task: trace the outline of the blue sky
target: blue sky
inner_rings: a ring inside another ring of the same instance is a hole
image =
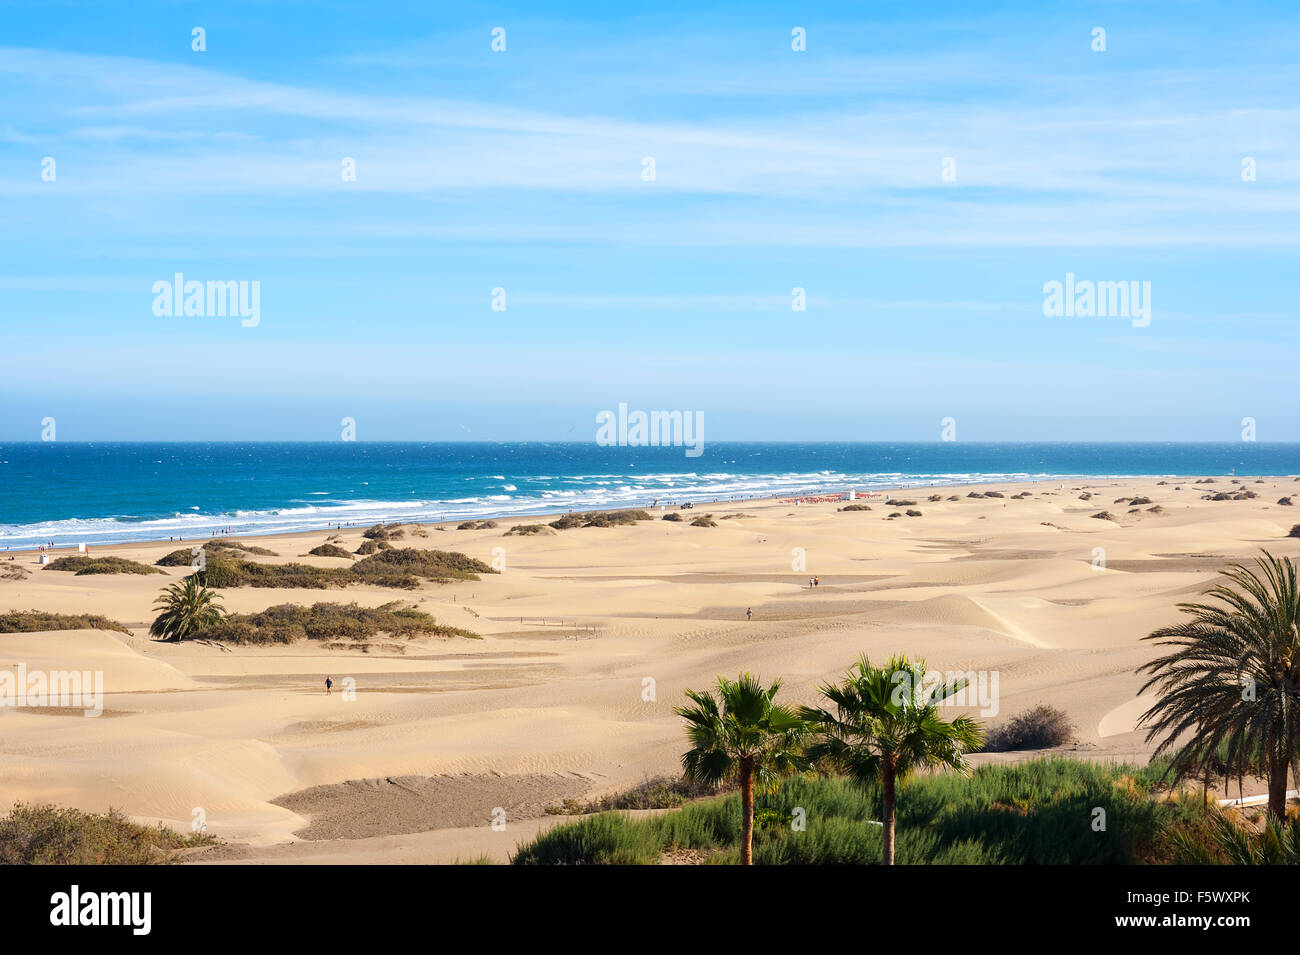
[[[38,440],[43,417],[56,417],[60,440],[334,439],[349,415],[362,439],[594,439],[596,412],[618,406],[703,411],[709,440],[937,440],[944,416],[969,440],[1237,440],[1243,416],[1256,418],[1259,440],[1300,441],[1296,389],[1300,232],[1299,12],[1290,4],[1203,3],[771,4],[686,5],[527,4],[133,3],[127,7],[57,2],[0,5],[0,440]],[[261,323],[250,329],[227,317],[155,317],[152,286],[179,271],[188,279],[260,282]],[[1151,282],[1152,320],[1043,316],[1044,282],[1079,279]],[[791,311],[792,288],[807,289],[808,311]],[[1258,180],[1242,182],[1242,158],[1255,159]],[[492,52],[492,28],[505,28],[506,52]],[[206,52],[191,50],[192,28],[206,30]],[[342,181],[343,157],[356,159],[356,182]],[[793,28],[806,30],[807,51],[791,50]],[[943,158],[956,160],[956,182],[942,181]],[[489,308],[496,287],[506,289],[506,311]],[[1106,51],[1092,50],[1094,27],[1106,29]],[[642,180],[643,158],[654,157],[656,180]],[[45,156],[55,159],[55,181],[41,179]]]

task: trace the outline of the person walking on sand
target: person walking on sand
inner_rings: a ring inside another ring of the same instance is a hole
[[[747,608],[746,612],[747,620],[752,621],[752,608]]]
[[[814,588],[820,587],[819,586],[819,577],[814,577],[813,584]]]
[[[332,691],[332,678],[327,675],[325,682],[325,686],[327,695],[330,695]]]
[[[810,589],[813,589],[814,585],[814,578],[810,576],[809,581],[809,585]]]

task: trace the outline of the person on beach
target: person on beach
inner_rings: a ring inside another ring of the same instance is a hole
[[[746,612],[747,620],[752,620],[752,608],[747,608]]]
[[[332,691],[332,678],[327,675],[325,682],[325,686],[327,695],[330,695]]]
[[[814,577],[813,583],[814,587],[815,588],[819,587],[819,577]]]
[[[814,589],[814,578],[810,576],[809,581],[809,585],[810,589]]]

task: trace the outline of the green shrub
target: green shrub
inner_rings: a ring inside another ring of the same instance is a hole
[[[343,548],[331,543],[324,543],[314,548],[307,553],[312,556],[331,557],[350,559],[353,555]]]
[[[176,862],[171,850],[215,844],[217,840],[209,835],[183,836],[168,828],[137,825],[116,809],[101,814],[47,805],[31,805],[19,803],[0,822],[0,865],[143,865]]]
[[[558,530],[565,530],[577,527],[609,527],[632,524],[641,521],[650,521],[654,518],[642,509],[630,509],[617,511],[567,514],[548,525]]]
[[[357,581],[350,568],[322,568],[293,562],[284,564],[265,564],[224,555],[207,557],[203,578],[205,586],[216,588],[233,588],[237,587],[322,589],[346,586]]]
[[[404,526],[398,522],[385,525],[381,523],[369,528],[363,532],[363,537],[367,539],[385,541],[402,538],[405,534]]]
[[[479,639],[479,635],[467,630],[439,625],[432,615],[397,602],[391,602],[374,609],[356,605],[321,602],[308,607],[290,604],[277,605],[255,614],[232,614],[216,625],[197,633],[193,637],[235,644],[288,644],[303,640],[340,640],[357,642],[370,639],[380,634],[407,638],[419,635],[447,637],[458,636]]]
[[[203,575],[205,586],[219,588],[242,587],[324,589],[360,583],[404,589],[416,589],[421,581],[477,580],[480,573],[497,573],[487,564],[459,553],[411,548],[394,548],[390,546],[347,567],[339,568],[322,568],[297,563],[275,564],[258,563],[220,555],[208,558]]]
[[[111,556],[97,558],[78,554],[58,558],[51,561],[44,569],[49,570],[71,572],[78,576],[105,574],[133,574],[138,575],[166,573],[154,567],[138,562]]]
[[[690,526],[699,527],[717,527],[718,523],[713,519],[711,514],[706,514],[698,517],[690,522]]]
[[[505,536],[523,536],[546,535],[552,535],[556,532],[550,527],[543,524],[529,524],[525,525],[515,525],[505,532]]]
[[[25,633],[89,629],[114,631],[129,634],[131,631],[121,623],[103,616],[90,614],[68,615],[35,610],[0,613],[0,633]]]
[[[674,522],[681,522],[683,519],[679,512],[668,512],[663,515],[662,520]]]
[[[840,508],[839,510],[847,512],[868,511],[873,510],[870,506],[865,504],[853,503]]]
[[[201,547],[206,555],[225,551],[227,556],[239,557],[246,554],[261,556],[278,556],[275,552],[263,547],[244,544],[236,540],[224,539],[214,539],[202,544],[183,548],[170,552],[155,562],[155,566],[191,566],[195,559],[193,547]]]
[[[363,541],[355,552],[358,555],[371,555],[383,550],[391,550],[393,546],[386,541],[369,539]]]
[[[404,586],[404,584],[388,584],[389,579],[405,576],[441,581],[456,579],[463,580],[479,580],[478,574],[497,574],[496,570],[484,562],[457,552],[408,548],[396,548],[383,551],[359,561],[349,569],[363,582],[384,585]]]

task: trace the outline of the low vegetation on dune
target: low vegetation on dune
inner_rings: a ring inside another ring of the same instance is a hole
[[[432,615],[397,602],[391,602],[376,608],[361,607],[357,605],[321,602],[308,606],[288,604],[272,606],[258,613],[228,615],[218,623],[194,633],[191,637],[244,645],[269,644],[287,644],[305,640],[333,640],[357,642],[383,635],[399,637],[430,636],[480,638],[471,631],[440,625]]]
[[[605,512],[567,514],[548,525],[557,530],[565,530],[578,527],[610,527],[634,524],[640,521],[650,521],[655,519],[643,509],[628,509]]]
[[[479,580],[479,574],[494,574],[498,572],[482,561],[458,552],[409,548],[393,548],[376,554],[359,561],[349,569],[363,582],[384,584],[386,576],[407,574],[430,581]]]
[[[259,556],[278,556],[277,553],[261,546],[245,544],[237,540],[217,538],[209,541],[204,546],[208,549],[221,549]]]
[[[176,850],[216,844],[216,838],[205,834],[182,835],[169,828],[144,826],[132,822],[119,811],[111,809],[106,813],[87,813],[76,809],[18,803],[0,822],[0,865],[140,865],[163,864],[176,861]]]
[[[482,520],[478,521],[470,520],[461,523],[457,527],[458,530],[480,530],[493,529],[498,526],[497,522],[490,520]]]
[[[35,610],[0,612],[0,633],[25,633],[89,629],[114,631],[129,634],[130,630],[122,623],[100,615],[90,614],[62,614]]]
[[[896,499],[887,499],[885,502],[885,506],[892,507],[908,507],[915,506],[916,501],[912,500]]]
[[[383,550],[390,550],[394,546],[386,541],[369,539],[362,542],[355,552],[358,555],[366,556],[371,555]]]
[[[240,587],[321,589],[346,586],[357,581],[350,568],[322,568],[293,562],[284,564],[266,564],[230,557],[209,557],[202,575],[206,586],[218,588],[233,588]]]
[[[1090,518],[1102,520],[1115,521],[1116,519],[1109,511],[1103,511],[1090,515]]]
[[[57,558],[51,561],[44,569],[53,571],[72,572],[75,576],[110,574],[133,574],[137,575],[164,574],[164,571],[146,564],[118,557],[93,557],[78,554]]]
[[[906,512],[906,516],[911,517],[919,517],[923,516],[923,512],[919,510],[915,509],[908,509]]]
[[[367,539],[387,541],[401,538],[405,536],[404,525],[399,522],[385,525],[381,523],[373,526],[363,532],[363,537]]]
[[[1281,498],[1277,502],[1278,504],[1284,506],[1292,506],[1293,503],[1291,497],[1286,496]]]
[[[1292,526],[1288,535],[1291,538],[1300,538],[1300,524]]]
[[[631,789],[587,802],[567,798],[559,805],[547,807],[546,812],[551,815],[585,815],[613,810],[643,810],[676,808],[684,805],[687,801],[717,794],[720,787],[698,783],[694,783],[682,777],[656,776],[647,779]]]
[[[335,544],[329,543],[324,543],[314,548],[307,553],[311,556],[332,557],[347,559],[351,559],[353,555],[343,548]]]
[[[161,567],[182,566],[189,566],[196,560],[196,556],[190,548],[182,548],[170,552],[155,562],[155,566]]]
[[[838,509],[838,510],[847,512],[868,511],[872,510],[870,506],[865,504],[853,503]]]
[[[1014,717],[990,731],[982,749],[988,752],[999,752],[1044,749],[1066,745],[1074,739],[1074,726],[1064,711],[1041,703],[1028,711]]]
[[[522,536],[555,535],[555,530],[547,525],[534,523],[536,524],[515,525],[505,532],[505,536]]]
[[[16,581],[25,579],[29,576],[29,572],[27,568],[13,561],[7,561],[0,564],[0,580],[12,580]]]
[[[1103,765],[1059,758],[1044,758],[1010,766],[992,765],[979,768],[968,778],[953,774],[916,776],[899,789],[896,861],[902,864],[1129,864],[1173,861],[1172,833],[1187,831],[1211,813],[1196,799],[1160,799],[1162,766]],[[634,819],[621,812],[603,812],[554,827],[520,848],[511,860],[515,864],[659,864],[666,855],[693,849],[709,864],[736,864],[740,862],[741,796],[737,793],[695,801],[659,816]],[[880,786],[862,786],[842,777],[811,778],[801,775],[786,779],[760,798],[755,809],[754,864],[881,864]],[[1107,838],[1099,838],[1090,825],[1098,806],[1107,812]],[[797,816],[805,828],[792,826]]]
[[[243,587],[323,589],[360,584],[408,589],[415,589],[422,580],[442,582],[453,580],[477,580],[479,574],[496,574],[495,570],[481,561],[456,552],[392,547],[380,550],[348,567],[324,568],[295,563],[267,564],[221,556],[208,558],[203,575],[204,585],[219,588]]]
[[[236,540],[217,538],[201,544],[197,544],[170,552],[155,562],[155,566],[191,566],[196,559],[195,548],[203,549],[205,555],[224,552],[229,556],[237,556],[250,555],[275,557],[277,553],[266,548],[255,545],[248,545]]]

